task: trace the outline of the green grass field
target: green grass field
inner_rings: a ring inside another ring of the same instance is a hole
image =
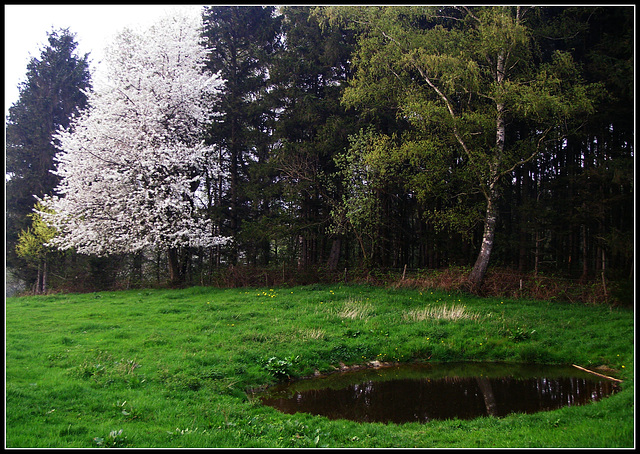
[[[197,287],[181,290],[145,290],[7,298],[6,303],[6,447],[132,447],[267,447],[634,447],[634,314],[632,309],[553,302],[485,298],[439,292],[362,286],[316,286],[288,288],[224,289]],[[622,391],[597,403],[535,414],[402,424],[358,423],[303,414],[285,415],[246,396],[248,390],[272,384],[285,375],[299,377],[372,361],[494,361],[575,364],[622,378]]]

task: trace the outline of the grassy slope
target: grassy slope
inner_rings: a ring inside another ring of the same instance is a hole
[[[634,311],[601,306],[471,297],[467,295],[415,290],[393,290],[363,286],[311,286],[295,288],[150,290],[10,298],[6,304],[6,447],[303,447],[307,446],[354,447],[629,447],[634,445],[634,393],[633,389]],[[297,377],[332,370],[341,363],[354,364],[375,360],[388,361],[430,360],[434,361],[489,360],[578,364],[591,369],[602,365],[615,369],[624,380],[623,391],[598,403],[530,415],[398,425],[354,423],[301,414],[285,415],[247,399],[246,390],[276,381],[264,365],[272,357],[293,362],[289,371]],[[453,305],[458,310],[455,321],[442,318]],[[422,321],[427,307],[434,310]]]

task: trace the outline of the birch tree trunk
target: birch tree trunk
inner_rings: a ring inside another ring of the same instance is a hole
[[[486,274],[488,267],[493,246],[498,215],[497,204],[497,191],[493,187],[488,198],[484,226],[482,244],[476,261],[472,270],[467,278],[470,290],[474,291],[478,290]]]
[[[47,260],[44,260],[43,263],[42,279],[41,288],[41,293],[46,295],[47,289],[48,272],[47,267]]]
[[[490,165],[489,186],[485,194],[487,201],[482,243],[481,248],[473,268],[467,279],[469,286],[473,291],[477,291],[485,276],[488,266],[493,246],[497,222],[498,212],[497,204],[499,197],[497,184],[499,178],[501,161],[504,150],[506,130],[505,121],[505,104],[499,99],[496,104],[496,133],[495,154]],[[497,60],[495,80],[499,87],[503,82],[504,76],[505,57],[504,53],[499,53]]]

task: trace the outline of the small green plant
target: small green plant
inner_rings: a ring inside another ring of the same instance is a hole
[[[181,429],[177,428],[173,431],[167,431],[167,434],[173,436],[181,436],[193,434],[199,431],[197,427],[195,429],[185,428],[186,429]],[[206,430],[200,432],[205,433],[206,433]]]
[[[313,329],[306,329],[301,331],[300,333],[300,337],[304,340],[317,340],[322,339],[324,338],[326,333],[325,330],[321,329],[315,329],[311,328]]]
[[[125,420],[132,421],[130,420],[138,419],[142,416],[140,414],[129,402],[129,405],[126,400],[122,402],[118,401],[114,406],[116,414],[124,416]]]
[[[106,368],[104,364],[88,361],[84,361],[74,368],[70,369],[69,373],[74,376],[85,379],[95,378],[104,375]]]
[[[529,339],[536,334],[536,329],[530,330],[523,327],[518,326],[514,329],[506,329],[506,335],[515,342],[520,342]]]
[[[290,356],[283,359],[273,356],[268,359],[265,364],[264,368],[276,378],[279,380],[287,379],[291,378],[292,374],[292,369],[295,363],[299,360],[299,356]]]
[[[123,429],[111,431],[106,438],[100,437],[96,437],[93,439],[97,447],[110,447],[117,448],[122,447],[126,444],[127,437],[123,435]]]

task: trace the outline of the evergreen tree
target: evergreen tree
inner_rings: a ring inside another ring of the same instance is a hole
[[[507,263],[514,260],[514,254],[521,270],[541,270],[545,262],[547,268],[584,279],[600,277],[606,268],[610,275],[628,276],[632,269],[633,245],[633,9],[629,7],[560,7],[537,9],[531,17],[530,25],[540,55],[545,59],[556,50],[570,52],[588,82],[599,83],[602,88],[592,98],[597,108],[581,127],[568,134],[565,142],[559,143],[516,173],[513,183],[505,194],[503,236],[519,246],[517,252],[503,248],[500,257]],[[526,134],[526,125],[512,125],[512,130],[519,129],[518,134]]]
[[[275,154],[275,164],[279,170],[280,180],[285,184],[284,195],[286,205],[296,207],[289,222],[290,247],[300,266],[316,265],[320,260],[328,259],[330,268],[335,268],[340,251],[340,237],[331,238],[331,255],[327,258],[325,254],[329,240],[327,233],[331,218],[332,202],[339,198],[334,157],[348,146],[348,134],[355,131],[355,116],[340,104],[345,82],[351,74],[349,62],[355,41],[353,33],[340,27],[322,28],[316,17],[310,16],[311,7],[286,7],[282,9],[284,45],[273,65],[274,94],[280,102],[281,110],[277,118],[276,135],[279,144]]]
[[[597,112],[574,139],[574,144],[580,144],[582,152],[576,153],[580,164],[570,177],[572,185],[579,190],[574,193],[583,200],[569,201],[574,210],[578,207],[579,215],[588,217],[588,221],[572,226],[574,231],[581,230],[587,234],[586,245],[583,249],[583,276],[604,275],[604,270],[618,268],[619,276],[632,278],[633,274],[634,236],[633,196],[634,180],[634,135],[635,131],[634,112],[634,7],[621,7],[569,8],[569,13],[588,25],[588,30],[577,37],[574,43],[576,56],[584,65],[585,78],[602,83],[604,89],[599,100]]]
[[[54,157],[57,151],[52,141],[54,133],[61,127],[68,127],[72,117],[87,106],[87,91],[91,89],[88,54],[80,56],[76,53],[77,43],[74,35],[67,28],[48,32],[48,44],[43,48],[39,57],[32,58],[27,67],[26,80],[19,85],[19,100],[10,108],[6,124],[6,220],[7,265],[17,271],[23,279],[32,279],[31,273],[25,263],[16,256],[15,248],[19,233],[30,225],[29,217],[36,202],[34,196],[41,197],[52,192],[60,179],[51,172],[54,168]]]
[[[241,243],[252,243],[253,239],[242,234],[243,220],[255,218],[256,210],[264,206],[265,201],[251,201],[251,195],[260,194],[260,188],[252,184],[261,184],[263,189],[271,181],[269,176],[252,170],[253,164],[265,162],[269,151],[272,110],[268,94],[269,80],[269,61],[279,44],[279,28],[274,7],[221,6],[217,7],[205,7],[202,14],[204,25],[203,36],[205,45],[210,49],[207,62],[208,71],[219,74],[225,81],[224,90],[214,109],[221,114],[210,124],[208,140],[210,144],[216,144],[218,163],[228,176],[228,184],[218,187],[220,193],[211,198],[219,205],[213,207],[224,222],[223,234],[235,238],[227,260],[232,264],[236,263],[250,245]]]

